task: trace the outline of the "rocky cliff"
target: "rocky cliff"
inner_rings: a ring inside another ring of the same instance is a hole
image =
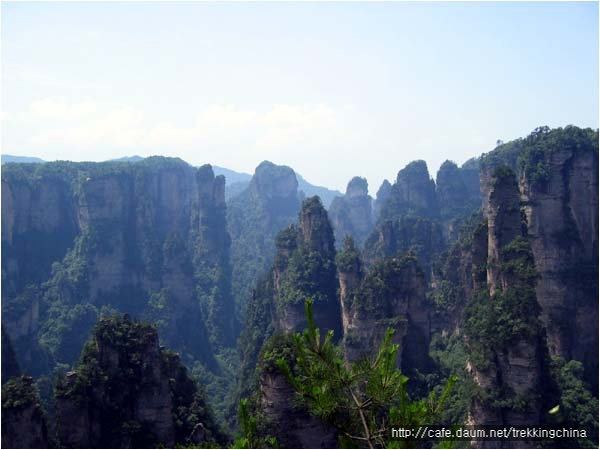
[[[286,166],[279,166],[264,160],[257,168],[248,187],[241,193],[228,201],[227,221],[232,241],[232,260],[233,264],[232,283],[236,306],[237,316],[241,321],[251,296],[254,285],[269,269],[273,261],[275,235],[282,229],[297,221],[300,204],[297,176],[292,169]]]
[[[311,197],[303,202],[298,221],[300,225],[292,225],[280,232],[275,240],[276,252],[272,269],[256,287],[249,305],[246,325],[241,337],[240,353],[241,367],[237,393],[238,397],[249,396],[253,391],[258,390],[257,408],[268,421],[269,434],[276,437],[283,447],[330,447],[338,443],[331,431],[300,408],[294,407],[295,393],[272,360],[270,366],[265,359],[266,347],[279,345],[289,333],[303,330],[307,326],[304,302],[309,298],[314,300],[314,315],[317,326],[323,330],[333,330],[337,340],[342,338],[341,312],[337,292],[338,284],[335,260],[335,251],[333,233],[327,214],[318,197]]]
[[[41,406],[38,394],[34,386],[33,379],[27,376],[21,376],[8,380],[3,379],[2,394],[2,448],[48,448],[50,443],[45,414]]]
[[[348,183],[345,195],[341,197],[336,197],[333,201],[328,212],[334,231],[337,247],[341,247],[343,241],[346,236],[351,236],[360,247],[373,227],[372,212],[372,200],[368,193],[368,184],[365,178],[355,177]]]
[[[77,209],[71,183],[76,174],[75,164],[64,162],[61,167],[38,164],[12,164],[2,167],[2,247],[2,275],[3,297],[12,297],[23,291],[27,285],[40,283],[49,279],[52,264],[64,257],[80,230],[77,218]]]
[[[43,373],[50,369],[35,363],[46,355],[51,366],[55,362],[72,363],[77,357],[92,325],[103,310],[117,310],[148,318],[158,324],[166,342],[192,359],[214,367],[214,348],[233,345],[233,303],[230,290],[229,239],[225,223],[224,179],[213,175],[210,165],[195,169],[179,160],[164,158],[148,158],[138,163],[52,163],[36,165],[10,165],[3,167],[2,240],[6,250],[3,254],[3,284],[10,287],[3,291],[3,322],[26,372]]]
[[[273,272],[274,285],[276,293],[274,303],[276,311],[275,323],[277,332],[301,331],[306,325],[304,302],[310,298],[314,300],[315,321],[320,328],[334,330],[336,336],[341,338],[341,317],[337,291],[338,285],[335,262],[335,252],[333,232],[326,212],[318,197],[311,197],[303,202],[298,227],[293,226],[285,230],[278,236],[276,262]]]
[[[586,377],[594,384],[597,393],[598,349],[598,179],[598,136],[587,136],[585,130],[572,130],[565,136],[552,136],[553,132],[539,135],[529,144],[523,157],[519,185],[527,222],[527,227],[539,277],[535,288],[542,309],[541,320],[545,326],[550,354],[560,356],[566,360],[575,359],[583,362],[586,369]]]
[[[454,162],[446,160],[442,165],[438,171],[436,178],[436,193],[440,208],[440,218],[443,225],[445,239],[449,242],[457,240],[462,222],[481,206],[481,199],[479,185],[479,166],[478,161],[474,160],[467,161],[460,169]]]
[[[362,356],[372,353],[381,343],[387,329],[392,327],[395,331],[393,339],[399,346],[397,365],[406,373],[411,373],[416,370],[427,371],[429,367],[429,361],[427,357],[430,335],[429,309],[426,305],[425,296],[426,283],[422,272],[414,256],[409,256],[380,260],[368,269],[364,275],[358,254],[351,240],[346,240],[337,258],[340,284],[340,299],[342,307],[342,318],[344,330],[344,346],[345,356],[348,361],[353,361]]]
[[[540,425],[544,350],[543,331],[538,319],[539,309],[535,291],[536,272],[534,259],[521,218],[518,187],[514,172],[508,166],[498,166],[491,175],[484,213],[487,221],[487,286],[474,292],[465,311],[465,337],[470,355],[468,369],[476,383],[478,391],[471,401],[468,423],[475,425]],[[509,443],[518,447],[534,445],[528,441]],[[497,443],[477,442],[477,446],[484,447]]]
[[[517,171],[519,195],[526,221],[527,234],[533,253],[537,274],[536,293],[541,309],[540,319],[545,329],[549,354],[566,360],[575,359],[584,362],[586,377],[594,392],[598,393],[598,282],[598,135],[596,131],[569,126],[563,129],[550,130],[546,127],[539,128],[527,137],[501,146],[483,159],[482,192],[488,197],[491,173],[499,164],[508,163]]]
[[[306,409],[298,403],[295,392],[284,375],[276,364],[277,358],[284,358],[292,367],[296,364],[293,358],[293,345],[289,336],[279,336],[269,340],[263,349],[260,360],[259,399],[258,409],[264,422],[261,427],[265,434],[276,438],[280,448],[338,448],[338,436],[336,430],[310,415]]]
[[[134,322],[126,316],[101,319],[94,329],[93,337],[86,345],[77,369],[67,373],[59,382],[56,388],[56,427],[59,446],[67,448],[111,448],[154,447],[161,445],[173,447],[177,444],[213,444],[221,442],[222,436],[217,428],[194,382],[189,379],[177,356],[159,347],[157,331],[153,327]]]
[[[373,204],[373,217],[374,221],[378,221],[381,214],[382,209],[388,200],[392,190],[392,186],[386,178],[382,183],[378,190],[376,194],[376,198]]]
[[[458,238],[460,230],[467,219],[480,208],[479,177],[479,164],[477,160],[469,160],[461,167],[450,161],[446,161],[440,168],[437,175],[437,184],[431,179],[425,161],[414,161],[398,172],[397,181],[392,185],[384,181],[379,191],[375,205],[376,226],[366,240],[364,247],[365,262],[369,264],[379,258],[396,256],[411,249],[415,252],[428,280],[432,278],[432,265],[439,254],[450,246]]]
[[[370,264],[380,258],[388,258],[395,257],[411,249],[415,251],[428,280],[430,276],[432,258],[435,253],[441,250],[443,246],[443,229],[439,221],[439,210],[435,187],[435,182],[430,178],[425,161],[414,161],[398,172],[397,180],[391,187],[389,191],[382,186],[377,201],[379,211],[377,224],[366,240],[364,246],[364,256],[366,264]]]

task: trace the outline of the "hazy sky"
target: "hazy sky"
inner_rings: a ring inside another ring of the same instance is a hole
[[[384,178],[392,180],[405,164],[416,159],[426,159],[432,177],[445,158],[461,163],[494,147],[497,139],[509,140],[526,135],[539,125],[598,127],[598,3],[96,3],[1,3],[2,97],[2,153],[37,156],[44,159],[101,160],[134,154],[178,156],[192,164],[210,163],[249,173],[264,159],[291,166],[311,182],[343,190],[352,175],[366,176],[373,195]]]

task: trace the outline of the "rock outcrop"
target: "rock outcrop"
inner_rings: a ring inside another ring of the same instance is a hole
[[[180,160],[156,157],[134,163],[75,163],[61,162],[36,165],[10,165],[3,168],[2,240],[6,250],[3,254],[3,285],[11,287],[3,291],[3,322],[25,371],[42,374],[50,369],[34,366],[44,355],[29,355],[44,341],[43,350],[51,360],[68,364],[75,361],[90,330],[104,307],[156,321],[167,344],[209,367],[215,367],[214,349],[234,345],[233,302],[230,283],[229,238],[225,220],[224,177],[215,177],[209,165],[195,169]]]
[[[425,161],[419,160],[410,163],[403,169],[398,172],[397,178],[390,194],[387,202],[381,212],[381,218],[387,219],[406,215],[431,218],[437,218],[439,215],[439,208],[435,190],[435,184],[429,174]]]
[[[2,448],[48,448],[50,443],[45,414],[41,406],[39,398],[34,386],[33,379],[28,376],[14,377],[7,381],[3,378],[2,395]]]
[[[336,429],[311,416],[306,410],[295,401],[296,394],[286,378],[272,360],[266,362],[264,357],[261,361],[261,372],[259,385],[260,399],[259,409],[264,418],[265,422],[262,427],[269,436],[275,437],[280,448],[338,448],[338,435]],[[289,356],[289,341],[284,339],[268,349],[271,356],[276,353]]]
[[[110,448],[155,447],[162,444],[167,447],[190,443],[188,439],[200,423],[205,431],[203,444],[217,443],[221,437],[193,381],[189,379],[177,356],[159,347],[157,331],[153,327],[134,322],[127,317],[121,318],[113,317],[101,319],[94,331],[93,339],[86,345],[79,365],[75,371],[68,372],[56,387],[56,423],[57,437],[61,448]]]
[[[533,254],[537,273],[536,295],[541,308],[540,320],[544,326],[550,355],[568,360],[575,359],[584,363],[586,378],[594,393],[598,393],[598,138],[597,131],[569,126],[563,129],[538,128],[527,137],[503,145],[484,157],[481,184],[485,204],[493,169],[501,164],[509,164],[518,173],[519,196],[526,222],[526,230]]]
[[[343,241],[346,236],[351,236],[360,247],[373,227],[372,212],[372,200],[368,193],[368,185],[366,179],[358,177],[354,177],[348,184],[345,195],[341,197],[336,197],[333,201],[328,212],[334,231],[337,247],[341,247]]]
[[[298,188],[298,183],[295,172],[287,166],[278,166],[265,160],[257,167],[248,187],[240,194],[228,201],[227,208],[227,222],[232,240],[231,252],[233,265],[232,282],[234,296],[236,300],[236,310],[239,320],[243,316],[257,280],[267,272],[272,264],[275,251],[275,237],[279,231],[297,221],[301,203]]]
[[[440,218],[443,225],[445,239],[449,242],[455,241],[458,237],[461,223],[481,206],[481,199],[479,185],[479,165],[477,161],[469,161],[459,168],[454,162],[446,160],[442,165],[438,171],[436,178],[436,192],[440,208]]]
[[[340,338],[342,333],[340,307],[337,295],[338,282],[336,273],[334,240],[333,233],[327,214],[318,197],[311,197],[303,202],[298,227],[293,226],[285,230],[278,236],[276,262],[273,272],[274,285],[276,293],[274,301],[276,312],[274,323],[276,332],[301,331],[306,325],[304,302],[308,299],[314,300],[314,311],[316,324],[320,328],[334,331],[336,336]]]
[[[77,218],[77,209],[71,183],[71,177],[75,178],[74,164],[64,163],[65,174],[44,170],[45,164],[11,164],[2,168],[2,280],[3,298],[15,296],[23,291],[27,285],[44,282],[50,277],[52,264],[64,257],[80,230]]]
[[[597,390],[598,353],[598,151],[597,138],[592,141],[586,141],[580,146],[567,145],[566,139],[549,145],[541,155],[521,172],[519,182],[529,236],[539,276],[536,286],[536,292],[542,309],[541,319],[546,329],[549,353],[568,360],[575,359],[584,363],[587,378]],[[536,171],[530,167],[534,162]]]
[[[344,331],[344,346],[345,358],[349,361],[353,361],[362,356],[370,354],[379,347],[388,328],[394,329],[393,341],[400,345],[396,365],[406,373],[411,373],[416,370],[423,372],[429,370],[429,360],[427,356],[430,336],[430,324],[429,311],[425,304],[425,279],[414,256],[409,256],[380,260],[368,269],[364,276],[361,262],[351,240],[347,240],[337,259],[340,284],[340,298]]]
[[[281,447],[324,448],[337,446],[337,438],[335,432],[310,415],[303,409],[295,406],[295,392],[271,359],[270,363],[265,360],[265,354],[271,355],[273,350],[265,351],[265,345],[278,346],[292,332],[300,331],[306,328],[305,301],[312,298],[315,323],[322,330],[334,330],[335,340],[342,339],[342,330],[340,305],[337,293],[338,284],[335,260],[335,251],[333,233],[327,214],[318,197],[312,197],[304,201],[299,216],[299,225],[292,225],[280,232],[275,240],[276,252],[273,268],[256,287],[250,304],[246,327],[241,336],[241,377],[238,390],[240,396],[252,390],[254,383],[259,392],[257,407],[265,417],[268,434],[277,438]]]
[[[373,204],[373,218],[375,222],[379,219],[382,209],[387,202],[391,194],[392,190],[392,186],[386,178],[382,183],[378,190],[376,194],[376,198]]]
[[[390,258],[398,256],[412,249],[416,254],[428,280],[431,276],[431,265],[434,254],[442,250],[444,245],[443,228],[439,220],[440,216],[434,181],[430,178],[425,161],[414,161],[398,172],[396,183],[391,188],[389,193],[382,193],[380,197],[387,197],[386,201],[380,208],[377,224],[366,240],[364,247],[364,261],[368,265],[380,258]]]
[[[470,425],[517,426],[534,426],[540,424],[543,362],[544,352],[542,327],[538,320],[539,308],[534,289],[536,277],[535,265],[531,248],[524,232],[519,206],[519,193],[515,173],[508,166],[500,166],[495,168],[491,176],[484,214],[487,220],[487,286],[473,294],[465,312],[465,336],[470,354],[468,369],[481,392],[472,399],[468,421]],[[474,444],[479,447],[496,446],[496,442],[479,441]],[[532,442],[523,441],[509,443],[518,447],[533,446]]]

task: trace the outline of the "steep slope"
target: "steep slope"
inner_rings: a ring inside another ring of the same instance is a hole
[[[365,178],[355,177],[348,183],[344,196],[334,198],[328,212],[334,231],[336,243],[336,247],[340,248],[346,236],[351,236],[360,247],[373,227],[372,210],[372,200],[368,193],[368,184]]]
[[[526,138],[507,143],[484,157],[482,175],[482,192],[489,191],[490,175],[499,164],[508,163],[517,171],[520,197],[526,219],[528,235],[537,270],[536,293],[541,309],[540,319],[546,331],[549,354],[568,360],[576,359],[584,363],[586,378],[597,395],[598,389],[598,144],[598,132],[570,126],[563,129],[538,128]]]
[[[535,291],[536,273],[534,259],[521,219],[519,204],[519,192],[514,172],[506,166],[498,166],[491,176],[485,211],[488,227],[487,286],[475,292],[465,310],[465,336],[470,357],[469,368],[480,392],[471,401],[469,424],[498,426],[509,425],[535,426],[540,424],[541,412],[542,375],[544,352],[542,326],[538,319],[539,309]],[[528,443],[522,442],[513,445],[521,446]]]
[[[465,340],[469,372],[464,379],[468,386],[470,377],[476,384],[463,393],[469,400],[469,423],[481,425],[538,425],[567,426],[572,423],[585,423],[592,434],[598,429],[598,421],[586,419],[585,411],[597,411],[597,319],[598,309],[597,222],[598,132],[571,127],[553,130],[539,128],[526,138],[504,144],[481,158],[481,189],[483,196],[483,223],[477,224],[476,218],[464,229],[460,238],[442,257],[434,272],[431,295],[436,307],[433,323],[436,359],[462,358],[460,352],[455,354],[457,338]],[[536,446],[535,442],[521,441],[509,443],[474,442],[477,447],[502,446]],[[566,446],[598,445],[588,441],[567,441]],[[560,405],[560,415],[547,414],[555,405]]]
[[[396,258],[383,259],[376,262],[363,274],[362,265],[352,239],[347,239],[337,256],[344,337],[345,358],[349,361],[353,361],[362,356],[370,354],[381,342],[388,328],[395,329],[394,340],[400,347],[397,358],[397,365],[405,373],[413,373],[416,369],[424,373],[430,368],[427,356],[430,333],[430,320],[425,298],[426,283],[422,271],[413,255],[406,255]]]
[[[418,259],[425,272],[425,276],[429,278],[431,263],[435,253],[440,251],[443,246],[443,231],[439,219],[439,210],[434,181],[430,178],[425,161],[416,161],[409,164],[403,169],[399,171],[396,181],[388,192],[382,192],[378,196],[387,198],[381,206],[382,199],[377,198],[380,205],[378,223],[365,242],[364,251],[365,263],[370,264],[380,258],[389,258],[397,256],[411,249],[415,251]]]
[[[54,363],[74,363],[93,324],[103,311],[117,310],[152,320],[159,326],[165,342],[182,353],[187,362],[197,361],[216,370],[214,354],[219,348],[234,345],[233,304],[230,289],[229,240],[225,223],[224,178],[213,175],[210,165],[195,169],[180,160],[164,158],[148,158],[139,162],[81,163],[49,163],[41,165],[8,165],[3,168],[2,237],[3,249],[3,323],[13,342],[23,370],[33,374],[47,373]]]
[[[442,165],[438,171],[436,178],[436,192],[440,208],[440,218],[443,224],[446,241],[456,241],[460,227],[465,218],[481,207],[481,199],[479,185],[479,171],[478,162],[474,160],[469,161],[460,168],[453,162],[447,160]]]
[[[315,320],[320,328],[334,330],[337,338],[341,338],[342,329],[340,305],[337,294],[338,285],[336,272],[333,233],[323,206],[316,196],[304,201],[299,216],[299,226],[292,225],[279,233],[276,240],[276,254],[273,267],[257,286],[253,293],[246,320],[246,325],[241,335],[239,352],[241,361],[238,396],[244,397],[249,395],[258,384],[260,375],[256,370],[261,350],[266,341],[272,336],[292,331],[302,330],[306,325],[304,310],[304,302],[308,297],[314,300]]]
[[[431,279],[433,265],[438,255],[457,239],[462,224],[480,208],[480,200],[478,174],[479,170],[477,161],[469,161],[459,168],[452,161],[446,161],[440,168],[437,175],[437,183],[431,180],[425,161],[414,161],[398,172],[397,180],[392,186],[386,180],[379,189],[374,209],[374,213],[377,220],[375,227],[366,240],[364,247],[365,262],[369,264],[379,258],[396,256],[411,249],[415,252],[427,279]]]
[[[267,271],[272,262],[275,247],[274,242],[276,234],[296,220],[300,205],[296,175],[291,168],[284,166],[277,166],[265,160],[257,168],[248,188],[227,203],[227,222],[232,240],[231,250],[233,267],[232,279],[233,293],[236,300],[236,311],[238,318],[242,317],[252,292],[253,286],[257,279]]]
[[[2,394],[2,448],[48,448],[50,442],[45,414],[41,406],[32,378],[27,376],[21,376],[7,381],[3,379]]]
[[[113,317],[100,319],[94,329],[93,336],[86,345],[76,370],[67,373],[58,383],[56,389],[57,425],[57,436],[61,447],[72,448],[129,448],[165,446],[170,447],[183,444],[223,444],[224,437],[216,426],[203,397],[194,382],[188,376],[177,355],[159,347],[157,330],[148,325],[135,322],[127,317]]]

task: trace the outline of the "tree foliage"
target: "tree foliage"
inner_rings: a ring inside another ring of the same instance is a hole
[[[282,357],[276,362],[296,392],[312,414],[337,428],[344,444],[378,448],[390,445],[403,447],[411,443],[391,440],[391,427],[412,427],[430,423],[439,413],[455,381],[454,377],[450,379],[440,396],[432,394],[425,400],[411,401],[407,392],[408,378],[396,368],[396,358],[399,347],[391,342],[393,331],[389,328],[381,345],[374,355],[360,359],[349,365],[343,359],[340,347],[333,344],[333,331],[328,331],[323,337],[316,326],[312,310],[312,300],[305,303],[308,326],[302,333],[294,333],[295,360],[292,366]]]

